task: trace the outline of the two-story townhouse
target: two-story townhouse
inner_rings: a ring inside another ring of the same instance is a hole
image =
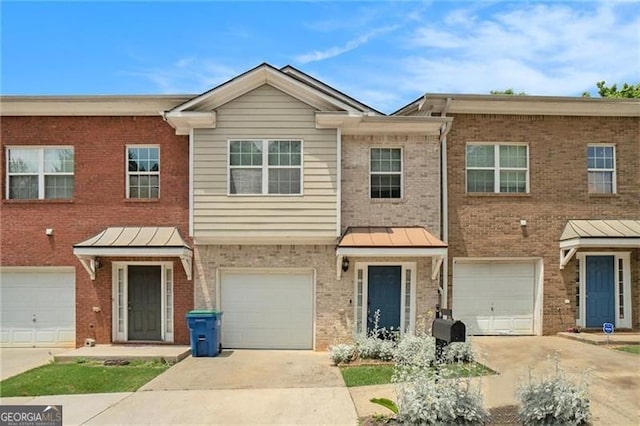
[[[185,96],[67,97],[46,97],[4,96],[2,100],[2,187],[0,286],[1,295],[0,342],[3,346],[64,346],[83,345],[86,339],[93,339],[99,343],[148,340],[188,344],[189,338],[184,318],[186,311],[193,308],[193,282],[190,278],[192,250],[188,239],[188,139],[175,134],[158,113],[190,98]]]
[[[463,320],[473,334],[548,334],[574,327],[601,329],[605,321],[623,329],[639,328],[640,322],[640,104],[637,100],[521,96],[428,95],[398,111],[399,115],[451,116],[455,121],[446,139],[447,208],[442,212],[448,225],[444,238],[449,244],[447,300],[456,317]]]
[[[189,136],[190,154],[190,233],[194,241],[195,305],[199,308],[214,308],[222,311],[222,339],[224,346],[240,348],[326,348],[331,342],[337,326],[362,332],[374,326],[374,313],[379,312],[378,326],[402,331],[413,331],[419,310],[434,307],[438,299],[438,272],[447,250],[440,238],[440,139],[451,119],[436,117],[388,117],[289,66],[278,70],[265,63],[165,113],[166,120],[181,134]]]

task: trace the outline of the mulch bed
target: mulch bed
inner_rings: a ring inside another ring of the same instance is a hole
[[[518,420],[518,406],[514,405],[496,407],[489,410],[490,415],[490,419],[486,426],[517,426],[522,424]],[[372,426],[399,425],[399,423],[393,419],[380,416],[371,416],[361,419],[360,426]]]

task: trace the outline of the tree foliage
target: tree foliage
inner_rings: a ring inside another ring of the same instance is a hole
[[[600,81],[596,83],[598,89],[598,93],[601,97],[606,98],[640,98],[640,83],[634,85],[634,84],[623,83],[622,87],[618,88],[616,84],[610,86],[606,86],[606,81]],[[590,97],[590,93],[586,92],[581,96],[586,97]]]
[[[505,90],[491,90],[490,93],[492,95],[506,95],[521,96],[525,96],[528,94],[524,92],[517,92],[517,93],[511,88],[509,88]]]

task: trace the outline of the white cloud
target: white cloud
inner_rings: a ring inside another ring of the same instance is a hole
[[[338,56],[355,49],[367,43],[373,38],[396,30],[400,26],[396,25],[391,25],[372,30],[356,38],[349,41],[341,46],[335,46],[324,50],[316,51],[300,55],[295,58],[296,62],[303,64],[320,61]]]

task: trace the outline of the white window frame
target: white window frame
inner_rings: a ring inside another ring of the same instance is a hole
[[[8,201],[9,199],[18,200],[69,200],[73,199],[74,195],[69,198],[45,198],[45,176],[74,176],[74,193],[75,191],[75,150],[73,146],[59,145],[51,146],[7,146],[5,151],[6,163],[6,188],[5,197]],[[44,152],[47,150],[62,150],[69,149],[73,151],[74,155],[74,172],[69,172],[52,173],[44,171]],[[12,150],[31,150],[38,151],[38,171],[34,172],[22,173],[10,172],[10,157],[9,152]],[[30,198],[26,199],[16,198],[10,198],[10,176],[38,176],[38,198]]]
[[[125,195],[127,199],[136,200],[159,200],[161,196],[161,173],[162,169],[161,158],[161,149],[159,145],[145,144],[132,144],[130,145],[126,145],[125,150],[125,172],[126,176],[125,189]],[[157,172],[149,171],[144,172],[134,171],[136,172],[129,171],[129,149],[138,149],[141,148],[153,148],[158,150],[158,163],[159,169]],[[158,176],[158,197],[130,197],[130,178],[132,175],[139,176]]]
[[[580,260],[580,307],[579,318],[576,319],[576,325],[582,327],[586,327],[586,268],[588,256],[614,256],[614,274],[615,322],[614,326],[617,328],[632,328],[632,318],[633,316],[631,298],[631,281],[630,252],[611,251],[607,252],[580,252],[576,254],[576,258]],[[623,301],[624,318],[620,319],[619,314],[620,310],[619,277],[620,272],[619,265],[621,259],[623,267],[622,271]]]
[[[161,261],[156,262],[142,261],[125,261],[121,262],[112,262],[112,340],[115,342],[128,342],[128,266],[159,266],[161,269],[161,341],[169,343],[174,342],[175,328],[175,324],[174,320],[175,314],[175,275],[173,269],[173,262]],[[122,300],[123,307],[119,305],[119,282],[120,272],[121,270],[123,295]],[[169,298],[168,293],[172,295],[171,299],[172,305],[168,305]],[[124,319],[119,312],[119,307],[124,315]],[[118,327],[122,323],[122,328]]]
[[[370,200],[380,201],[389,200],[404,200],[404,151],[403,147],[393,146],[373,146],[369,148],[368,158],[369,176],[369,188],[368,195]],[[399,172],[395,171],[383,172],[373,172],[371,165],[371,151],[374,149],[388,149],[393,150],[395,149],[400,150],[400,161],[401,169]],[[393,197],[387,198],[375,198],[371,196],[372,182],[372,174],[381,175],[400,175],[400,197],[398,198]]]
[[[615,144],[601,144],[587,144],[587,190],[589,194],[617,194],[617,190],[616,161],[617,163],[616,154],[616,148]],[[589,148],[593,148],[598,147],[611,148],[613,156],[613,168],[588,168],[589,152]],[[589,188],[589,180],[588,176],[590,172],[610,172],[612,177],[612,192],[592,192]]]
[[[494,174],[494,188],[492,193],[514,195],[530,193],[530,162],[529,158],[530,154],[529,145],[525,143],[499,142],[468,142],[465,146],[465,193],[470,194],[486,194],[487,192],[476,191],[468,192],[468,171],[473,170],[493,170]],[[471,145],[484,146],[494,146],[494,167],[469,167],[468,164],[467,147]],[[500,146],[521,146],[526,148],[526,168],[510,167],[500,167]],[[500,171],[525,171],[525,192],[500,192]]]
[[[257,139],[245,139],[231,139],[227,141],[227,154],[226,158],[227,168],[227,196],[239,196],[241,197],[252,196],[299,197],[304,195],[304,140],[296,138],[279,138]],[[236,168],[259,169],[262,171],[262,193],[231,193],[231,170]],[[300,170],[300,192],[288,194],[273,193],[269,193],[269,169],[294,169],[296,168]],[[262,166],[257,166],[253,165],[247,166],[231,166],[230,161],[230,147],[232,142],[249,142],[262,144]],[[274,142],[284,142],[283,141],[300,142],[300,164],[296,165],[272,166],[268,164],[269,147],[269,143]]]
[[[356,262],[353,275],[354,292],[353,315],[355,327],[354,332],[356,336],[365,336],[367,332],[367,311],[366,307],[368,302],[368,266],[401,266],[401,278],[400,331],[401,335],[415,333],[417,275],[416,277],[417,266],[416,262]],[[362,300],[359,300],[359,273],[362,278],[362,286],[361,290]],[[406,305],[406,296],[408,291],[410,294],[410,304],[408,308]],[[409,280],[407,283],[407,271],[411,271]],[[406,316],[406,312],[410,312],[408,322]],[[358,318],[358,312],[361,306],[360,318]],[[408,283],[410,288],[406,289]],[[358,303],[363,303],[360,307]]]

